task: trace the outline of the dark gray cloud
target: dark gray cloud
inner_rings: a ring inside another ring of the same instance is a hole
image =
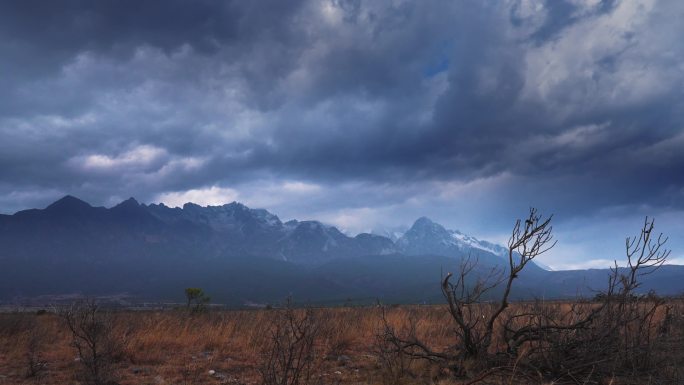
[[[577,218],[632,217],[628,213],[665,213],[673,224],[684,209],[684,77],[682,36],[684,5],[676,1],[519,0],[506,2],[264,1],[64,1],[0,2],[0,198],[0,212],[43,205],[62,194],[72,193],[98,204],[110,204],[132,195],[144,201],[195,199],[213,203],[233,197],[293,217],[318,215],[356,232],[368,226],[408,221],[426,213],[450,224],[494,236],[508,227],[508,219],[537,204],[577,229]]]

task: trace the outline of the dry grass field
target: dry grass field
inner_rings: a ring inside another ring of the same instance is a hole
[[[147,312],[140,311],[98,312],[108,326],[106,341],[114,341],[118,349],[108,358],[108,374],[117,384],[252,384],[269,383],[265,376],[269,355],[273,352],[275,331],[287,321],[281,317],[286,310],[215,311],[199,314],[178,310]],[[529,370],[523,370],[524,350],[509,358],[507,366],[495,371],[483,371],[484,377],[459,378],[443,365],[397,353],[388,348],[384,335],[388,326],[398,333],[411,334],[434,350],[446,351],[459,340],[453,321],[446,306],[400,306],[390,307],[296,309],[291,312],[299,321],[308,314],[313,325],[310,351],[305,352],[307,377],[299,380],[301,384],[450,384],[481,383],[502,384],[553,383],[553,379],[530,377]],[[83,371],[83,363],[74,344],[74,337],[62,315],[49,312],[42,314],[17,312],[0,314],[0,384],[69,384],[88,383],[78,375]],[[660,379],[656,379],[651,372],[616,375],[603,379],[560,379],[555,383],[681,383],[684,348],[681,338],[684,327],[680,302],[671,301],[659,308],[656,318],[662,321],[666,316],[670,325],[667,337],[654,347],[653,358],[662,362]],[[574,306],[569,303],[549,303],[542,306],[567,313]],[[527,314],[532,304],[513,304],[506,312]],[[534,322],[520,316],[518,323]],[[655,335],[660,332],[654,328],[648,332]]]
[[[681,300],[661,298],[652,292],[645,295],[639,291],[640,278],[663,266],[670,252],[662,247],[668,239],[661,234],[652,239],[653,222],[646,219],[640,235],[626,240],[627,267],[611,269],[606,288],[590,301],[546,302],[542,301],[509,303],[512,285],[529,261],[554,246],[549,218],[542,220],[533,208],[527,221],[517,220],[509,242],[509,262],[506,269],[492,269],[489,274],[474,274],[478,259],[464,258],[456,275],[446,273],[440,285],[447,305],[349,308],[295,308],[288,301],[282,308],[245,311],[207,311],[207,299],[200,288],[187,288],[188,308],[165,311],[109,311],[92,301],[84,301],[49,312],[0,314],[0,384],[81,384],[85,385],[166,384],[182,385],[211,384],[312,385],[346,384],[389,385],[414,384],[599,384],[684,384],[684,305]],[[501,288],[499,301],[487,301],[485,295],[495,288]]]

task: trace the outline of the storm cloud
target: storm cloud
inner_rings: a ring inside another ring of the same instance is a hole
[[[679,41],[684,34],[684,3],[677,1],[524,0],[514,1],[233,1],[26,1],[0,1],[0,211],[8,213],[31,207],[40,207],[67,193],[100,205],[111,205],[132,195],[143,202],[220,204],[234,200],[268,209],[285,218],[322,219],[351,232],[408,223],[422,215],[485,238],[502,241],[513,220],[532,206],[555,213],[560,245],[545,262],[555,267],[574,267],[619,257],[621,238],[637,230],[644,215],[655,215],[662,230],[670,234],[675,256],[682,257],[684,212],[684,46]],[[604,247],[607,238],[616,246]]]

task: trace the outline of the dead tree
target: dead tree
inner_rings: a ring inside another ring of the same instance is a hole
[[[482,380],[496,371],[512,370],[528,377],[545,378],[554,382],[565,380],[576,383],[595,383],[594,378],[606,378],[618,373],[628,376],[646,373],[656,375],[655,345],[666,332],[668,317],[656,318],[658,310],[665,302],[652,293],[646,296],[636,294],[643,276],[653,273],[665,263],[670,251],[664,248],[667,238],[654,233],[654,222],[646,218],[640,234],[626,239],[626,267],[618,267],[617,261],[610,271],[607,288],[597,296],[598,302],[577,301],[569,306],[549,304],[540,301],[531,305],[521,305],[513,311],[507,311],[514,282],[529,263],[555,245],[552,234],[551,217],[544,219],[533,208],[525,221],[518,220],[515,224],[508,245],[508,267],[484,272],[477,270],[477,260],[464,259],[457,274],[447,274],[440,284],[457,337],[447,349],[436,351],[419,339],[414,327],[403,333],[396,332],[385,319],[383,338],[394,351],[414,359],[422,359],[452,369],[455,375],[469,377],[475,382]],[[492,304],[482,304],[483,297],[494,289],[501,290],[499,300]]]
[[[484,347],[485,349],[489,347],[494,329],[494,324],[502,313],[509,305],[509,298],[513,282],[519,275],[526,265],[536,257],[546,252],[555,246],[556,242],[553,238],[551,222],[552,215],[543,221],[535,208],[531,208],[529,216],[522,225],[521,220],[517,220],[508,243],[508,251],[509,265],[508,276],[504,292],[498,308],[489,319],[485,333]]]
[[[622,273],[618,267],[617,260],[611,270],[608,288],[606,296],[610,297],[631,295],[641,284],[639,278],[652,273],[662,266],[666,261],[672,251],[663,247],[669,238],[660,233],[656,238],[653,238],[654,220],[650,220],[646,217],[644,224],[639,235],[632,237],[626,237],[625,244],[627,263],[626,272]]]
[[[513,228],[508,244],[508,265],[506,269],[494,268],[478,276],[473,284],[467,280],[474,274],[478,264],[469,257],[463,260],[455,281],[451,281],[455,274],[449,273],[442,279],[441,288],[447,303],[449,312],[455,324],[455,329],[458,339],[445,351],[438,352],[433,350],[417,338],[413,332],[407,336],[400,336],[385,322],[384,338],[398,351],[416,358],[425,359],[449,367],[459,376],[465,376],[465,361],[485,362],[492,343],[496,325],[504,311],[508,306],[513,284],[527,264],[556,245],[552,235],[551,216],[543,220],[535,208],[531,208],[529,215],[525,220],[517,220]],[[494,303],[491,311],[484,311],[484,306],[479,303],[483,296],[505,283],[499,302]]]
[[[29,318],[27,324],[27,337],[28,337],[26,349],[26,362],[27,366],[26,375],[27,378],[38,378],[43,376],[47,368],[47,363],[44,359],[43,353],[49,336],[47,331],[44,325],[38,317],[42,317],[39,315]]]
[[[653,294],[646,296],[637,295],[636,291],[641,285],[640,278],[654,272],[665,263],[671,251],[664,248],[667,238],[660,234],[654,238],[654,221],[646,218],[639,235],[627,238],[625,245],[627,267],[618,267],[617,260],[610,270],[607,288],[597,295],[598,302],[588,304],[574,303],[568,311],[548,312],[549,305],[539,306],[528,312],[520,312],[510,315],[504,325],[504,338],[507,342],[508,352],[515,355],[522,346],[527,346],[527,361],[538,370],[542,367],[554,381],[564,377],[575,378],[587,378],[624,372],[630,376],[653,369],[656,363],[653,359],[655,336],[661,335],[666,318],[661,321],[656,319],[656,312],[665,304],[662,299]]]

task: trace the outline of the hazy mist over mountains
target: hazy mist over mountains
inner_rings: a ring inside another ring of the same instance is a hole
[[[264,209],[253,209],[236,202],[218,206],[203,207],[189,202],[177,209],[161,204],[142,205],[132,198],[110,208],[95,207],[75,197],[66,196],[43,209],[31,209],[0,217],[0,299],[10,302],[45,296],[78,294],[87,295],[125,295],[132,301],[180,299],[184,287],[199,286],[211,294],[215,301],[236,305],[273,302],[290,295],[303,301],[334,303],[353,301],[367,303],[378,299],[397,302],[432,302],[440,300],[439,284],[440,274],[457,269],[462,258],[477,259],[481,272],[496,267],[505,269],[508,257],[506,248],[442,226],[425,217],[418,218],[405,232],[393,231],[387,236],[365,233],[350,237],[334,227],[317,221],[281,221],[278,216]],[[605,270],[551,272],[531,263],[516,288],[517,298],[574,296],[579,292],[591,297],[592,289],[604,288],[607,274]],[[667,266],[646,280],[643,290],[655,289],[664,294],[676,294],[684,290],[684,283],[677,277],[684,272],[684,267]]]

